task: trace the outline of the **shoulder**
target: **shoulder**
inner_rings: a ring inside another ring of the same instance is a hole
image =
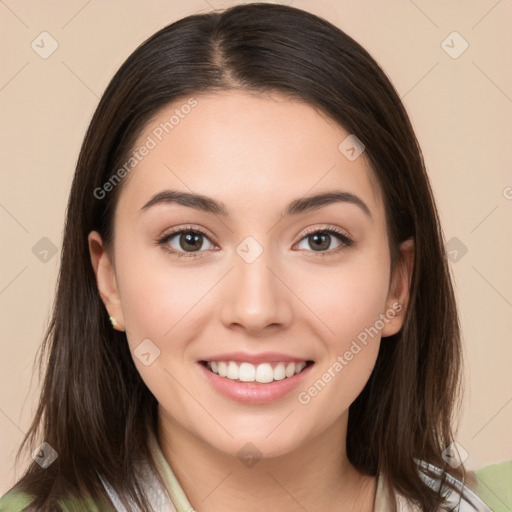
[[[0,512],[30,512],[30,506],[33,501],[33,497],[22,491],[18,487],[14,487],[0,498]]]
[[[461,512],[493,512],[491,508],[465,484],[449,474],[445,474],[445,482],[442,488],[442,493],[445,499],[445,503],[449,510],[458,510]],[[443,470],[435,466],[424,461],[416,461],[418,466],[420,477],[433,489],[437,491],[439,489],[443,475]]]
[[[496,511],[505,510],[503,511],[512,510],[512,460],[510,460],[486,466],[474,472],[477,481],[475,487],[480,497]]]
[[[0,512],[39,512],[34,505],[35,498],[22,490],[18,484],[0,498]],[[57,510],[60,512],[107,512],[104,506],[100,507],[90,498],[82,499],[78,499],[70,497],[66,497],[59,500],[52,510]],[[111,507],[109,510],[113,510]]]

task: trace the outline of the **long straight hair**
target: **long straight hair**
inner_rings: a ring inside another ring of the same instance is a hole
[[[237,90],[265,93],[275,91],[306,102],[324,113],[363,142],[371,168],[384,197],[392,266],[400,264],[399,243],[412,237],[415,249],[409,304],[402,330],[382,343],[375,368],[361,394],[350,407],[346,444],[349,461],[360,471],[371,476],[381,472],[390,488],[417,502],[423,510],[438,510],[443,498],[420,478],[415,460],[424,460],[458,476],[464,473],[463,466],[453,471],[442,458],[442,451],[453,441],[452,426],[460,391],[461,348],[457,312],[438,216],[420,149],[407,114],[392,84],[368,52],[340,29],[313,14],[288,6],[254,3],[184,18],[159,30],[131,54],[113,77],[98,105],[84,139],[69,196],[57,289],[51,320],[43,342],[42,362],[46,368],[38,410],[19,453],[45,440],[58,452],[58,457],[46,470],[32,463],[20,481],[20,487],[35,497],[34,508],[48,511],[66,497],[92,498],[106,510],[111,506],[97,474],[103,475],[118,493],[131,499],[145,511],[151,508],[137,481],[137,464],[151,461],[147,440],[148,429],[157,430],[157,401],[143,382],[133,362],[124,333],[113,330],[100,297],[90,259],[87,237],[92,230],[98,230],[108,248],[113,242],[113,216],[123,181],[103,198],[95,194],[129,158],[135,141],[150,120],[171,102],[210,91]]]

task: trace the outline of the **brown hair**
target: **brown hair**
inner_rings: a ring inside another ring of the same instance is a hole
[[[188,16],[158,31],[130,55],[110,82],[95,112],[83,142],[69,198],[57,291],[51,320],[43,345],[47,366],[38,411],[21,449],[42,439],[58,450],[58,459],[44,471],[34,462],[20,481],[21,487],[35,497],[34,508],[48,511],[65,496],[91,497],[109,508],[108,499],[97,474],[102,474],[117,491],[150,510],[136,478],[136,462],[150,461],[146,428],[156,429],[157,403],[136,370],[124,334],[112,329],[96,286],[86,238],[92,230],[98,230],[107,246],[112,243],[114,212],[123,181],[101,200],[93,194],[124,164],[137,138],[152,117],[173,100],[208,91],[238,89],[260,93],[275,91],[304,101],[322,111],[361,140],[384,197],[392,263],[399,264],[399,243],[411,237],[415,242],[415,254],[409,304],[402,330],[382,343],[374,371],[361,394],[350,407],[347,440],[348,458],[361,472],[372,475],[383,474],[391,488],[418,502],[424,510],[437,510],[443,498],[420,478],[415,459],[426,461],[459,476],[464,470],[451,471],[440,454],[453,441],[451,424],[460,386],[461,351],[457,311],[439,221],[420,149],[404,107],[387,77],[368,52],[341,30],[321,18],[296,8],[267,4],[247,4],[216,12]]]

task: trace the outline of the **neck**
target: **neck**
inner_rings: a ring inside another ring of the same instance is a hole
[[[278,457],[262,458],[256,461],[244,460],[222,452],[199,439],[172,421],[163,421],[160,414],[158,438],[163,453],[181,485],[190,503],[197,512],[218,512],[228,510],[240,512],[258,512],[262,510],[335,510],[369,512],[373,511],[377,479],[361,473],[354,468],[346,456],[345,443],[340,443],[340,439],[346,439],[347,416],[296,450]]]

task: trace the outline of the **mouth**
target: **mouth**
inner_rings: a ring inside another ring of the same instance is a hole
[[[262,362],[258,364],[242,361],[208,361],[204,360],[199,362],[210,372],[222,378],[241,383],[250,383],[269,384],[278,381],[289,379],[301,373],[306,369],[313,365],[314,361],[309,360],[293,361]]]

